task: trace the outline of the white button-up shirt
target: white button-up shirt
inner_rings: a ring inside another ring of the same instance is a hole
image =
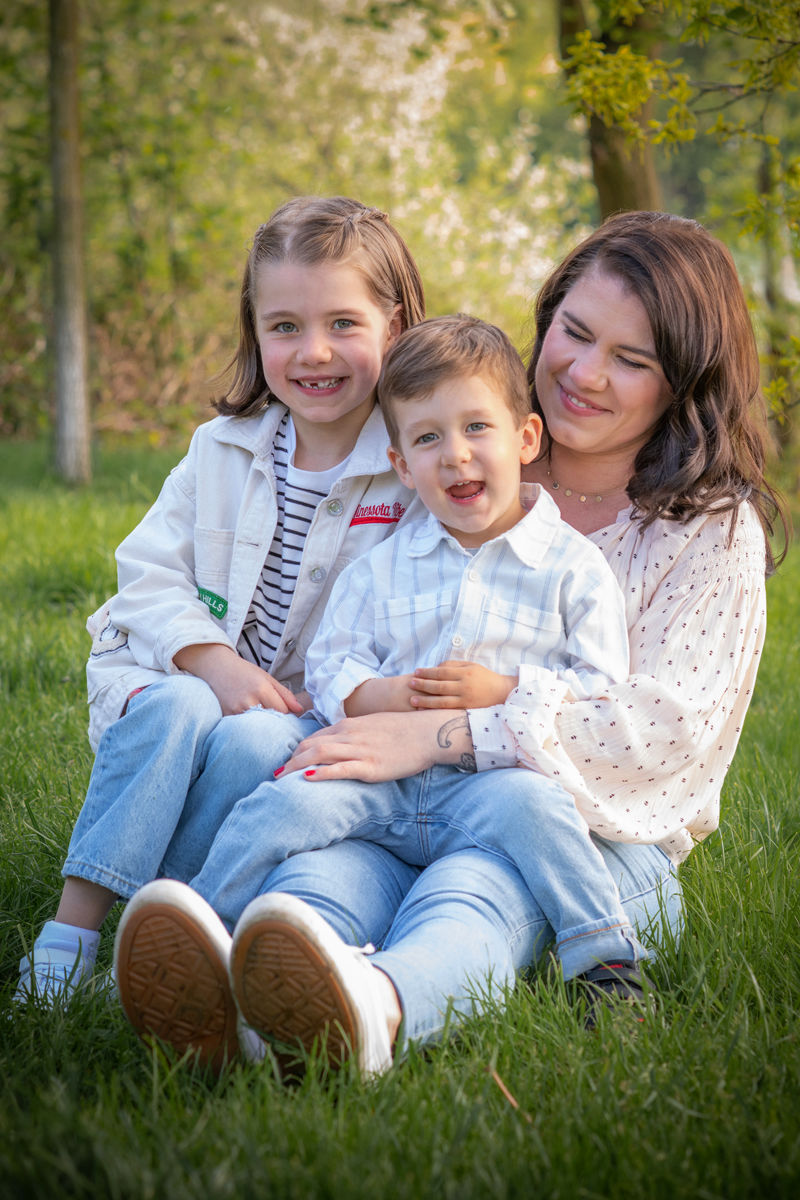
[[[581,700],[604,694],[612,683],[628,676],[628,645],[622,593],[603,555],[589,540],[564,523],[553,500],[537,486],[533,509],[509,531],[473,551],[465,550],[433,516],[411,522],[349,566],[336,582],[319,629],[307,653],[307,686],[319,714],[330,723],[344,716],[343,702],[364,680],[401,675],[451,659],[475,662],[503,675],[518,675],[520,688],[549,690],[555,680],[563,692]]]

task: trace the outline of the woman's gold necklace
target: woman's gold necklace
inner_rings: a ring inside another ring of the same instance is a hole
[[[565,496],[570,497],[574,495],[581,503],[585,503],[591,498],[588,494],[577,492],[574,489],[566,487],[562,488],[558,481],[553,479],[549,466],[546,471],[552,490],[556,491],[561,490]],[[592,494],[591,499],[593,502],[600,503],[605,499],[601,494]]]
[[[572,488],[566,487],[562,487],[560,483],[553,478],[550,467],[550,461],[548,456],[546,472],[550,486],[554,491],[561,491],[567,497],[575,496],[578,501],[584,504],[590,501],[594,503],[601,503],[606,499],[620,491],[625,491],[627,484],[620,488],[613,489],[605,495],[594,493],[583,493]]]

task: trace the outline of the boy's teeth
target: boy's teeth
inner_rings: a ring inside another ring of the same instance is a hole
[[[448,490],[455,498],[465,498],[473,495],[477,495],[481,490],[483,485],[479,482],[475,481],[468,481],[463,483],[452,485]]]

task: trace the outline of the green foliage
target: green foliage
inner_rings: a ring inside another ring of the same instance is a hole
[[[571,200],[568,182],[547,183],[521,140],[521,124],[485,126],[477,80],[492,80],[509,42],[508,7],[446,5],[434,19],[436,5],[390,4],[385,15],[365,1],[301,0],[290,6],[244,0],[201,7],[190,0],[86,0],[82,7],[82,113],[94,424],[99,430],[148,430],[160,438],[195,426],[222,385],[214,378],[233,355],[239,282],[252,232],[287,196],[307,192],[354,194],[389,211],[422,262],[431,312],[472,307],[518,334],[527,314],[532,276],[542,273],[560,233],[559,214]],[[46,162],[46,22],[31,17],[25,0],[10,0],[0,20],[9,48],[1,95],[8,147],[0,150],[0,209],[16,235],[0,249],[0,283],[18,315],[0,333],[8,363],[0,405],[0,430],[27,433],[50,422],[45,331],[48,315],[49,183]],[[528,58],[528,89],[541,98],[546,89],[535,73],[548,45],[542,38]],[[466,128],[460,103],[466,92],[475,99]]]
[[[776,149],[780,184],[775,193],[760,198],[760,206],[779,204],[783,220],[800,247],[800,196],[796,143],[770,129],[770,109],[779,121],[800,83],[800,10],[794,0],[753,0],[738,4],[705,0],[680,0],[669,4],[656,0],[620,4],[617,0],[600,0],[598,32],[587,29],[578,34],[565,58],[570,99],[579,112],[596,115],[604,123],[620,127],[632,141],[643,140],[671,145],[701,137],[715,139],[731,147],[743,142],[768,144]],[[677,36],[685,44],[727,46],[727,50],[715,64],[716,78],[694,78],[680,57],[666,61],[621,41],[618,26],[631,23],[635,17],[647,17],[653,26],[657,20],[665,39]],[[660,114],[644,123],[638,118],[645,104],[653,98],[660,102]],[[758,208],[753,203],[741,209],[754,225],[758,222]],[[729,111],[734,104],[744,114],[732,117]]]
[[[607,1018],[587,1036],[563,989],[543,968],[499,1005],[490,1004],[441,1045],[417,1052],[375,1085],[364,1085],[348,1068],[333,1076],[318,1059],[292,1084],[281,1083],[275,1064],[232,1066],[217,1080],[162,1048],[141,1045],[108,991],[87,992],[68,1011],[10,1010],[19,957],[58,901],[61,862],[91,769],[84,705],[85,616],[113,586],[113,547],[144,511],[180,450],[100,452],[91,489],[70,489],[49,475],[42,443],[0,444],[0,565],[9,598],[0,632],[4,720],[0,725],[0,838],[0,1196],[28,1200],[53,1196],[227,1200],[242,1197],[419,1200],[603,1197],[704,1200],[794,1200],[800,1183],[800,1096],[800,895],[796,883],[800,836],[800,632],[797,621],[800,554],[796,549],[768,586],[769,629],[758,685],[723,797],[722,828],[694,852],[681,872],[688,919],[681,944],[666,946],[653,972],[659,1006],[642,1027]],[[104,930],[99,962],[110,965],[114,920]]]
[[[557,0],[534,5],[512,0],[295,0],[229,0],[206,6],[185,0],[83,0],[81,80],[93,422],[97,432],[146,433],[155,443],[185,434],[207,415],[235,346],[239,282],[251,234],[288,195],[310,192],[354,194],[389,211],[420,261],[431,314],[466,308],[505,327],[522,350],[530,342],[531,300],[552,263],[597,220],[599,211],[586,148],[586,117],[595,112],[652,145],[667,207],[702,219],[732,245],[765,329],[765,351],[787,429],[797,396],[787,336],[798,329],[792,286],[764,285],[759,238],[781,262],[789,261],[799,185],[800,98],[795,94],[797,7],[785,0],[766,5],[603,0],[588,7],[597,23],[572,45],[569,81],[558,69]],[[46,6],[8,0],[0,13],[0,210],[6,235],[0,244],[0,433],[28,435],[46,430],[53,420],[49,364],[51,205],[48,154]],[[787,308],[774,322],[775,291],[787,296]],[[663,53],[681,35],[681,58]],[[650,101],[653,109],[642,124],[636,113]]]

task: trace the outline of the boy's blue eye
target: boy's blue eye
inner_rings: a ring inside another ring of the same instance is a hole
[[[335,329],[345,329],[353,327],[354,323],[353,319],[344,318],[340,318],[335,320],[333,324]]]
[[[435,440],[436,436],[434,433],[431,432],[420,435],[416,440],[417,444],[427,444]]]
[[[480,432],[488,428],[487,422],[475,421],[468,424],[467,429],[468,432]]]

